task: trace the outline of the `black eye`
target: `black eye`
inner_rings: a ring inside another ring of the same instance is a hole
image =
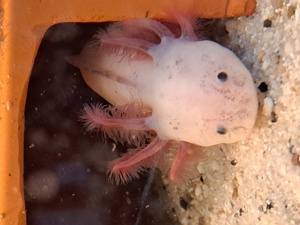
[[[225,82],[228,78],[228,76],[226,72],[220,72],[217,76],[218,80],[221,82]]]
[[[217,128],[216,132],[221,135],[227,134],[226,133],[226,129],[222,126],[221,126]]]

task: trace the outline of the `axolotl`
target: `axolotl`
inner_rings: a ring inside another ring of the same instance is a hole
[[[89,106],[85,104],[81,118],[89,130],[101,130],[105,136],[122,143],[126,142],[135,147],[108,165],[109,177],[119,183],[125,183],[133,178],[137,178],[145,169],[155,166],[157,160],[164,160],[162,153],[175,144],[177,151],[168,174],[171,180],[179,179],[180,172],[190,159],[197,155],[194,146],[210,146],[225,143],[232,143],[244,139],[251,131],[255,123],[258,107],[257,93],[251,74],[236,55],[231,51],[215,42],[197,37],[192,20],[177,14],[175,18],[180,28],[179,36],[168,24],[156,20],[147,18],[128,20],[110,25],[106,31],[102,31],[95,35],[94,41],[86,44],[79,56],[74,56],[69,59],[70,63],[80,68],[83,77],[88,86],[110,103],[109,107],[99,104]]]

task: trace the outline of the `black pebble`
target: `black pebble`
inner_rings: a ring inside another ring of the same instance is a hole
[[[202,176],[200,176],[200,183],[201,181],[204,185],[204,180]]]
[[[231,165],[235,166],[236,164],[237,166],[237,162],[238,163],[236,159],[230,161]]]
[[[181,196],[179,199],[179,203],[181,207],[185,210],[187,210],[188,204]]]
[[[277,117],[274,111],[273,113],[272,111],[271,115],[272,119],[271,120],[272,123],[276,123],[277,121]]]
[[[272,21],[268,19],[267,19],[263,22],[263,26],[266,28],[268,28],[272,27]]]
[[[258,88],[262,93],[263,91],[263,93],[268,91],[268,85],[264,82],[262,82],[258,87]]]

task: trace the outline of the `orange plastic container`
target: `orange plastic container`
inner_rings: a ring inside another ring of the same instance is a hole
[[[51,26],[58,23],[69,22],[99,22],[124,20],[132,18],[150,17],[155,18],[164,18],[163,9],[167,7],[191,9],[199,16],[205,18],[218,18],[248,15],[254,12],[256,4],[255,0],[188,0],[177,4],[171,1],[151,0],[153,1],[129,0],[125,1],[109,0],[90,0],[86,1],[78,0],[66,1],[54,0],[50,1],[40,0],[24,0],[22,1],[2,0],[0,4],[1,25],[0,32],[0,132],[0,224],[6,224],[21,225],[26,224],[26,219],[23,191],[23,147],[24,125],[24,111],[27,92],[27,87],[35,57],[41,41],[46,30]]]

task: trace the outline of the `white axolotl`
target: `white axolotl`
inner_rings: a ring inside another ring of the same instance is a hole
[[[86,45],[80,55],[68,59],[72,64],[80,68],[83,77],[87,84],[97,93],[109,102],[113,106],[94,105],[90,107],[86,105],[82,117],[89,130],[101,130],[104,135],[121,142],[127,142],[137,147],[109,164],[110,178],[115,179],[116,183],[124,183],[138,176],[145,169],[156,165],[156,161],[164,156],[161,152],[166,152],[175,142],[178,149],[169,173],[170,180],[175,180],[179,178],[180,171],[188,165],[189,160],[196,158],[195,146],[210,146],[222,143],[232,143],[244,139],[251,131],[255,123],[258,107],[257,93],[250,73],[236,55],[229,50],[212,41],[206,40],[200,40],[196,37],[193,26],[190,20],[180,15],[175,15],[181,30],[180,36],[176,36],[174,31],[163,23],[152,19],[137,19],[116,23],[94,37],[97,40]]]

